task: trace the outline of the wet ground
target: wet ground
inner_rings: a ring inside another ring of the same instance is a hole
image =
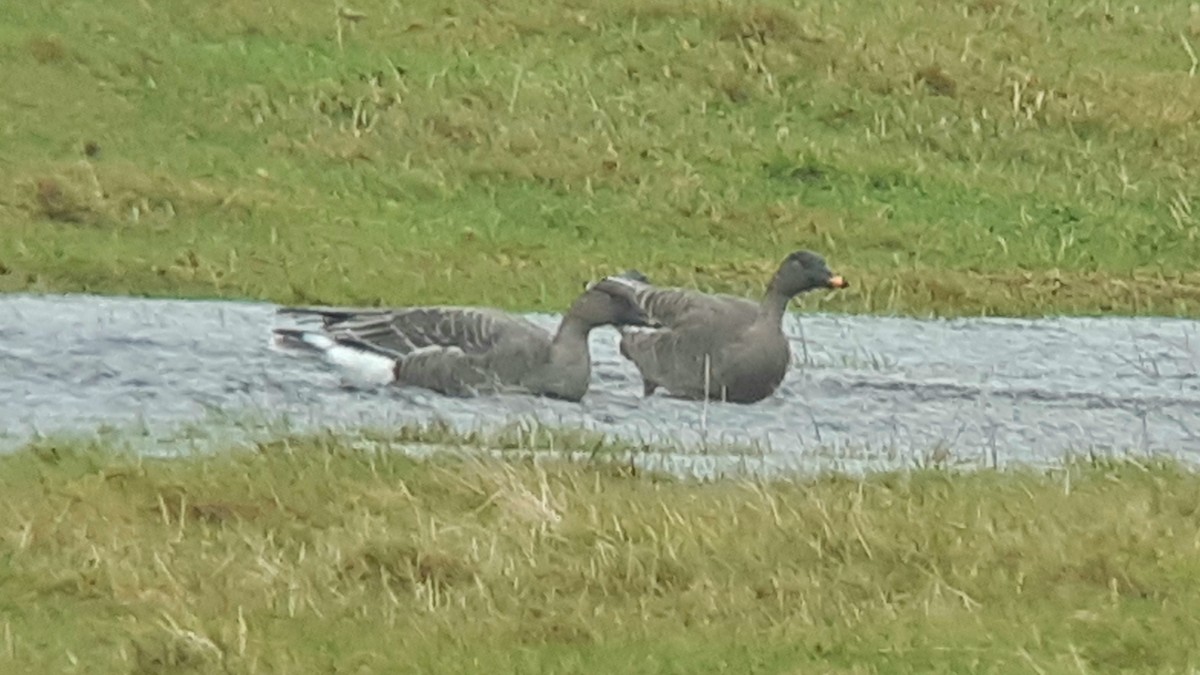
[[[793,338],[796,365],[775,397],[754,405],[702,404],[655,396],[644,400],[634,367],[617,355],[615,330],[600,330],[593,334],[593,389],[580,405],[512,395],[454,400],[418,390],[350,388],[328,365],[269,347],[270,327],[280,324],[273,305],[97,297],[0,295],[0,447],[12,448],[40,435],[112,433],[166,453],[217,442],[326,428],[384,427],[440,419],[462,429],[496,428],[520,420],[593,429],[642,442],[667,441],[685,450],[670,461],[691,463],[704,472],[726,465],[864,470],[935,462],[975,465],[1056,462],[1068,454],[1169,453],[1193,461],[1200,455],[1200,322],[1149,318],[995,319],[936,320],[796,314],[785,328]],[[755,445],[764,456],[732,458],[711,454],[714,447],[730,443]],[[557,318],[537,315],[534,319],[551,327]]]

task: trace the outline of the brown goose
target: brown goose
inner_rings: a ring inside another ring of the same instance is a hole
[[[789,343],[782,330],[782,319],[789,301],[798,294],[820,288],[846,288],[849,283],[829,270],[823,257],[810,251],[794,251],[784,260],[770,282],[763,298],[759,303],[740,297],[675,288],[659,288],[637,279],[634,271],[602,281],[623,283],[634,289],[637,301],[653,329],[621,328],[620,353],[636,365],[642,378],[646,397],[662,386],[674,397],[696,400],[707,398],[739,403],[754,403],[771,395],[782,382],[792,359]]]
[[[279,313],[321,318],[320,329],[277,328],[274,332],[276,346],[318,353],[330,362],[352,370],[381,383],[421,387],[450,396],[469,396],[487,393],[518,392],[579,402],[589,388],[591,369],[588,335],[597,326],[645,325],[645,315],[636,302],[632,288],[615,280],[604,280],[587,288],[568,309],[554,335],[524,318],[488,308],[438,306],[385,309],[280,308]]]

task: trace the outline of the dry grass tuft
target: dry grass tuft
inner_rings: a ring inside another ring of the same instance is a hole
[[[72,224],[118,226],[141,224],[166,225],[178,217],[180,211],[213,210],[245,214],[250,212],[253,199],[265,197],[260,188],[222,193],[201,181],[176,182],[172,177],[143,172],[126,164],[98,165],[86,160],[73,163],[59,165],[53,175],[36,178],[28,185],[31,196],[27,207],[30,212],[51,221]]]
[[[35,206],[45,218],[59,222],[80,223],[97,220],[98,214],[97,207],[100,201],[95,194],[87,191],[72,183],[68,183],[58,178],[40,178],[35,181],[34,188]]]
[[[721,6],[724,16],[717,33],[722,40],[755,40],[765,45],[769,42],[787,42],[805,37],[804,31],[796,12],[790,9],[772,4],[758,3],[734,3]]]
[[[61,38],[54,36],[30,38],[26,44],[28,52],[38,64],[43,64],[59,63],[67,59],[68,51]]]
[[[933,93],[943,96],[952,97],[955,95],[957,88],[957,83],[938,66],[934,65],[918,70],[915,75],[915,80],[924,84]]]
[[[362,550],[348,555],[342,566],[341,573],[348,579],[359,582],[375,582],[402,590],[424,585],[443,590],[454,585],[470,582],[475,576],[469,562],[438,551],[420,551],[412,543],[373,542]]]

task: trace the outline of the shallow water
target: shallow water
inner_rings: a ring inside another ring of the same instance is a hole
[[[862,470],[907,466],[936,459],[959,464],[1057,463],[1065,454],[1166,452],[1192,461],[1200,456],[1200,322],[1170,319],[1082,318],[1030,320],[984,319],[937,320],[821,315],[792,316],[786,328],[793,339],[796,365],[775,397],[751,406],[686,402],[659,396],[643,399],[634,367],[617,355],[615,330],[598,330],[592,337],[594,368],[592,390],[581,405],[513,395],[452,399],[419,390],[350,388],[336,371],[318,361],[269,347],[270,327],[284,323],[273,305],[77,296],[0,295],[0,446],[13,448],[40,434],[89,434],[110,426],[166,452],[208,441],[245,440],[287,431],[386,426],[441,419],[463,429],[496,427],[519,420],[586,427],[645,442],[668,440],[688,452],[723,443],[755,443],[766,455],[760,458],[695,459],[698,465],[758,463],[770,467]],[[538,315],[532,319],[551,327],[557,317]]]

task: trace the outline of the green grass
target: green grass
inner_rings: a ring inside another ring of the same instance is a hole
[[[1200,477],[1166,464],[1082,463],[1051,471],[953,473],[933,470],[884,475],[701,483],[632,471],[613,464],[449,459],[415,461],[391,452],[353,450],[332,439],[291,439],[242,450],[176,460],[141,459],[103,448],[42,444],[0,459],[0,666],[7,672],[566,672],[787,673],[810,672],[1179,672],[1200,666],[1200,558],[1196,557]]]
[[[32,0],[9,7],[0,30],[0,147],[0,289],[253,298],[342,304],[485,303],[520,309],[562,309],[585,279],[635,265],[661,282],[756,294],[774,265],[794,247],[818,248],[856,284],[849,291],[813,297],[807,306],[831,310],[928,314],[1157,313],[1195,316],[1200,298],[1197,228],[1200,87],[1188,49],[1200,49],[1200,16],[1184,2],[834,2],[619,0],[607,3],[361,1],[339,17],[335,1],[160,3]]]

